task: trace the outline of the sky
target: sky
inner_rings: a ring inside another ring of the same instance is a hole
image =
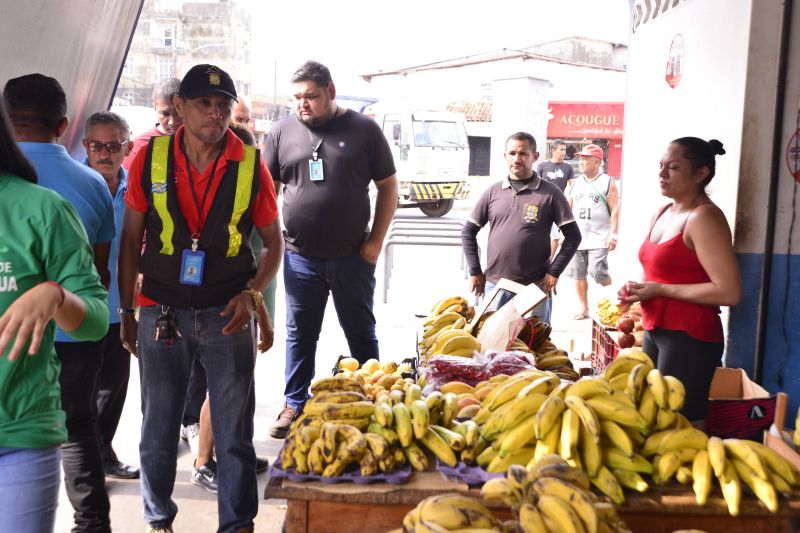
[[[315,0],[299,2],[265,2],[261,0],[239,0],[253,15],[253,64],[253,92],[270,95],[276,90],[279,95],[288,95],[290,74],[306,60],[315,59],[329,67],[340,94],[370,94],[370,85],[358,78],[359,74],[402,68],[508,48],[517,50],[539,43],[577,35],[627,44],[630,25],[630,0],[523,0],[516,2],[500,2],[488,0],[404,0],[391,2],[384,0],[346,0],[338,2]]]

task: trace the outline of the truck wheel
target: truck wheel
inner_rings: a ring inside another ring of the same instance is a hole
[[[437,202],[420,204],[419,209],[426,215],[430,217],[441,217],[448,213],[452,208],[454,204],[454,199],[442,199]]]

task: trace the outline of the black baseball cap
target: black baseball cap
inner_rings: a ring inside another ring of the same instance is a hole
[[[214,93],[224,94],[238,101],[235,87],[232,79],[226,72],[216,66],[208,64],[200,64],[193,67],[186,73],[181,82],[179,91],[179,95],[188,99],[193,99],[202,96]]]

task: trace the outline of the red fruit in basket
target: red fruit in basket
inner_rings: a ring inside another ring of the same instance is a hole
[[[627,348],[632,347],[635,343],[635,338],[632,334],[628,333],[623,333],[618,336],[617,342],[620,348]]]
[[[625,334],[629,334],[633,332],[635,325],[633,320],[629,318],[624,318],[619,321],[617,328],[619,331]]]

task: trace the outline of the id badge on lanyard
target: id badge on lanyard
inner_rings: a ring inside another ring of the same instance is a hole
[[[180,274],[180,283],[186,285],[199,286],[202,284],[205,256],[205,251],[197,249],[199,240],[193,237],[191,249],[184,249],[182,253],[182,260]]]

